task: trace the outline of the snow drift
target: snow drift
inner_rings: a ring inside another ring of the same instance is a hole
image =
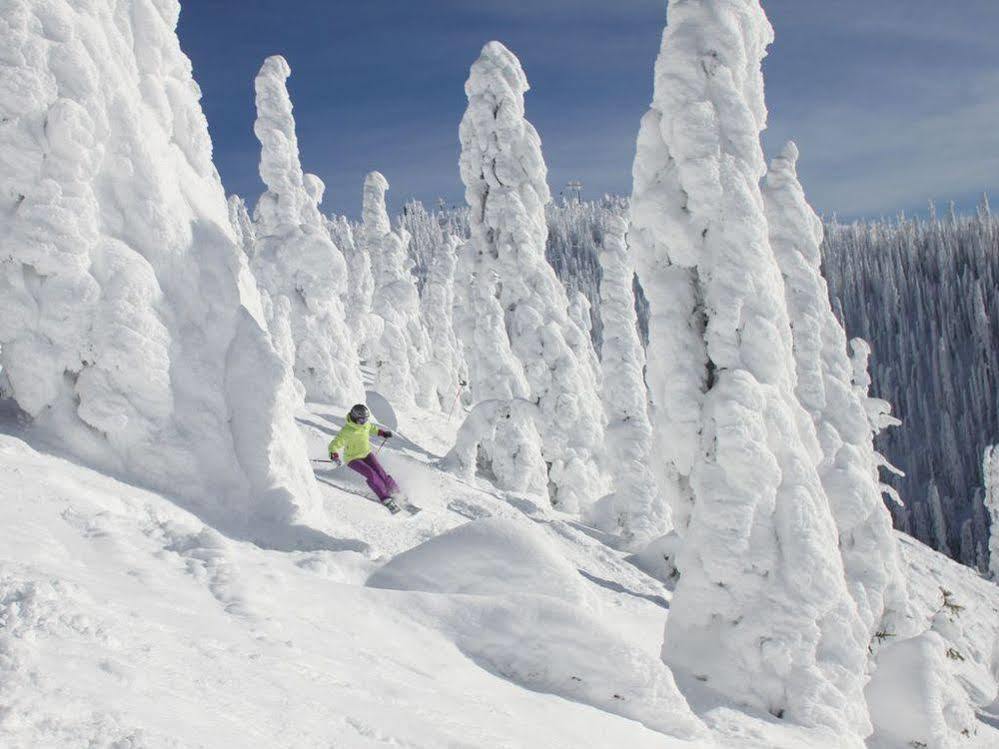
[[[261,305],[230,227],[224,193],[211,158],[211,145],[197,87],[175,33],[180,6],[176,0],[99,0],[85,4],[5,2],[0,40],[4,58],[0,88],[0,358],[8,389],[40,435],[72,454],[105,470],[186,498],[225,527],[244,527],[249,517],[287,523],[318,501],[302,438],[291,419],[296,405],[292,380],[262,328]]]
[[[436,594],[408,596],[394,602],[408,614],[446,632],[460,650],[485,669],[533,690],[547,692],[636,720],[658,732],[690,739],[706,737],[706,732],[678,690],[669,670],[662,662],[628,642],[600,622],[579,573],[554,550],[548,534],[529,521],[495,518],[470,522],[399,555],[369,577],[368,586]]]

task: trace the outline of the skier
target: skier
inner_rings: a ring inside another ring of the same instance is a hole
[[[396,482],[384,469],[371,449],[370,438],[373,434],[386,439],[393,437],[391,430],[379,428],[375,423],[369,423],[371,413],[365,404],[356,404],[350,409],[344,426],[328,446],[330,458],[335,464],[340,465],[345,461],[350,468],[363,476],[369,486],[381,502],[394,514],[400,509],[393,498],[401,491]],[[343,450],[343,462],[339,455]]]

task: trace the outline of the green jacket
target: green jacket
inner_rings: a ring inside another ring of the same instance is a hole
[[[371,453],[370,437],[379,432],[379,427],[373,423],[361,425],[353,422],[348,419],[343,427],[334,439],[329,444],[329,453],[339,453],[344,463],[346,463],[367,457]]]

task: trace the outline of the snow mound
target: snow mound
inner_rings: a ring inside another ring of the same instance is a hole
[[[970,738],[975,722],[975,716],[957,682],[949,676],[951,670],[947,658],[948,647],[945,639],[935,632],[929,631],[917,636],[885,647],[880,653],[878,666],[865,692],[881,746],[952,747],[962,736]]]
[[[367,584],[371,587],[451,594],[494,595],[529,593],[548,596],[577,604],[584,603],[586,596],[581,576],[565,559],[555,553],[543,531],[530,522],[498,517],[468,523],[432,539],[395,557],[370,577]]]
[[[487,671],[533,691],[553,694],[640,722],[651,730],[686,739],[700,738],[707,733],[678,690],[669,668],[651,651],[638,647],[602,622],[591,610],[591,598],[578,571],[557,552],[555,542],[537,525],[524,520],[492,518],[467,523],[399,555],[371,576],[367,586],[412,592],[394,601],[403,614],[445,634],[463,653]]]

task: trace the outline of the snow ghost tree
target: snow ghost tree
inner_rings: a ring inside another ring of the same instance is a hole
[[[772,162],[763,189],[771,245],[783,276],[788,313],[793,321],[793,349],[797,378],[796,393],[801,404],[812,417],[822,451],[819,473],[839,531],[839,544],[849,589],[872,642],[876,633],[909,634],[906,621],[907,601],[906,585],[890,515],[882,499],[879,471],[882,462],[873,445],[873,433],[865,405],[868,394],[855,391],[845,331],[833,313],[826,283],[821,274],[822,222],[807,202],[796,172],[798,150],[791,142]]]
[[[356,348],[347,325],[343,302],[347,281],[346,263],[339,249],[334,245],[318,208],[325,186],[316,176],[302,173],[291,102],[286,83],[291,71],[283,56],[268,57],[255,80],[257,117],[253,130],[261,144],[260,176],[267,188],[255,207],[256,240],[251,264],[263,294],[274,302],[282,297],[287,298],[294,349],[294,370],[310,399],[341,404],[357,401],[363,394]],[[272,326],[280,323],[270,320]]]
[[[545,204],[551,199],[538,134],[524,116],[524,95],[530,86],[517,58],[499,42],[489,42],[472,68],[465,88],[469,103],[460,127],[461,153],[460,166],[471,216],[471,240],[466,250],[475,256],[475,294],[484,293],[497,297],[512,352],[520,362],[529,396],[540,408],[541,448],[553,503],[570,512],[594,502],[602,489],[602,480],[594,457],[602,442],[602,411],[593,375],[568,341],[581,342],[584,336],[569,316],[567,294],[544,257],[547,234]],[[465,343],[468,358],[481,358],[475,329]],[[469,360],[474,388],[483,386],[474,379],[483,370]],[[475,315],[491,313],[472,304]],[[519,447],[537,450],[538,443]],[[525,436],[532,428],[520,425]],[[476,398],[492,396],[476,393]]]
[[[355,240],[354,229],[350,221],[345,216],[332,216],[327,219],[327,227],[334,242],[343,253],[346,261],[348,273],[348,286],[345,298],[347,324],[352,332],[361,360],[366,361],[371,357],[374,345],[381,333],[383,323],[380,318],[372,313],[372,301],[374,289],[374,281],[371,268],[371,260],[363,246]]]
[[[233,533],[261,533],[261,521],[285,525],[319,506],[303,440],[293,420],[296,402],[292,376],[273,348],[263,326],[260,299],[252,282],[229,222],[225,194],[211,159],[211,144],[190,62],[181,51],[175,31],[180,9],[176,0],[96,0],[85,3],[6,2],[0,36],[8,85],[0,87],[0,342],[7,389],[38,431],[66,451],[100,468],[188,500],[195,511]]]
[[[645,355],[639,336],[633,289],[634,271],[628,255],[626,240],[627,222],[618,216],[607,218],[600,256],[602,275],[600,282],[601,315],[603,322],[602,366],[603,372],[603,403],[607,418],[605,455],[614,479],[614,493],[600,503],[617,527],[607,527],[608,531],[620,533],[636,549],[667,532],[668,513],[651,470],[652,429],[648,416],[648,395],[644,377]]]
[[[430,343],[420,317],[420,302],[410,259],[407,253],[408,235],[403,231],[393,231],[386,209],[385,195],[390,185],[380,172],[372,172],[365,178],[362,211],[363,219],[359,243],[363,252],[370,258],[373,280],[372,312],[383,321],[381,333],[367,362],[374,368],[374,388],[397,404],[410,405],[416,402],[424,406],[430,405],[429,377],[424,365],[428,357]]]
[[[871,730],[862,690],[868,645],[867,631],[846,588],[835,523],[816,468],[822,454],[811,419],[796,400],[791,331],[781,274],[771,248],[759,183],[766,169],[759,137],[766,119],[761,64],[773,32],[758,0],[670,0],[668,22],[656,66],[653,105],[642,121],[635,160],[630,242],[650,306],[649,378],[659,471],[682,543],[677,560],[680,573],[663,645],[663,658],[734,700],[802,724],[827,728],[858,741]]]
[[[439,241],[433,243],[429,249],[427,276],[421,299],[422,318],[426,324],[430,341],[430,354],[427,364],[437,401],[444,412],[450,414],[456,407],[467,380],[467,368],[455,333],[454,320],[455,291],[454,287],[455,269],[460,241],[455,235],[442,233]]]
[[[602,377],[600,363],[593,341],[593,325],[592,306],[586,295],[579,289],[568,291],[569,305],[568,311],[570,319],[574,324],[567,327],[565,331],[567,343],[573,351],[578,359],[587,369],[586,375],[589,381],[597,383],[597,387],[599,392]]]
[[[239,195],[231,195],[228,199],[228,207],[230,223],[236,236],[237,243],[248,256],[253,252],[253,248],[256,238],[256,232],[244,200]]]
[[[994,445],[986,448],[983,461],[983,472],[985,487],[984,503],[989,512],[990,518],[989,559],[989,573],[994,580],[999,580],[999,446]]]

